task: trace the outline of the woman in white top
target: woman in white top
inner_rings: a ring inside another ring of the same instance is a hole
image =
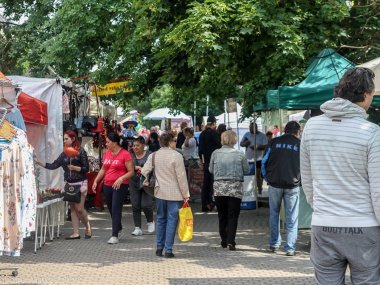
[[[184,129],[183,132],[185,136],[185,140],[182,146],[182,152],[185,160],[190,160],[188,159],[194,158],[196,151],[196,141],[194,137],[194,132],[192,128],[188,128],[188,127]]]

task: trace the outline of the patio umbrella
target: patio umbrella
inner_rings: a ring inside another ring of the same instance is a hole
[[[169,108],[163,108],[152,111],[143,118],[145,120],[156,120],[175,119],[179,119],[186,120],[190,121],[190,117],[180,111],[174,110],[173,109],[171,113]]]

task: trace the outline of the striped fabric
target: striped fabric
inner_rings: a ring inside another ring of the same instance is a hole
[[[340,98],[336,98],[323,104],[320,109],[325,113],[309,120],[302,135],[301,150],[301,173],[303,189],[306,195],[308,203],[313,207],[312,225],[319,226],[352,227],[365,227],[380,226],[380,127],[366,120],[367,116],[364,109],[346,100]]]

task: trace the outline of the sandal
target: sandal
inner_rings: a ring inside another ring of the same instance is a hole
[[[80,235],[76,236],[74,236],[66,237],[65,240],[71,240],[80,239]]]

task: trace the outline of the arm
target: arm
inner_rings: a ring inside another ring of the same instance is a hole
[[[189,138],[188,142],[187,140],[187,145],[185,144],[186,147],[194,147],[196,146],[196,142],[195,138]]]
[[[250,144],[250,142],[247,138],[245,133],[240,143],[240,146],[243,147],[248,147]]]
[[[141,173],[144,177],[148,177],[148,176],[151,172],[153,169],[152,160],[152,156],[156,154],[154,153],[153,153],[149,155],[147,160],[142,169],[141,168]]]
[[[103,178],[106,172],[106,170],[103,165],[99,172],[98,173],[93,183],[92,189],[95,193],[98,184]]]
[[[368,171],[370,190],[371,199],[374,212],[377,219],[380,223],[380,177],[378,173],[378,170],[380,166],[380,130],[377,130],[374,136],[372,141],[370,142],[368,156]],[[302,181],[304,184],[303,180]]]
[[[202,159],[202,155],[204,150],[203,149],[203,132],[202,132],[199,137],[199,141],[198,152],[200,158]],[[202,161],[203,163],[203,160]]]
[[[213,133],[214,146],[215,145],[218,147],[216,148],[220,148],[222,147],[221,142],[221,138],[217,132],[215,130]]]
[[[65,154],[63,153],[61,153],[59,157],[52,163],[45,163],[45,165],[40,164],[41,166],[47,169],[52,170],[58,169],[58,168],[63,166],[64,158]]]
[[[122,183],[126,180],[130,179],[134,174],[134,165],[132,159],[125,161],[125,166],[127,170],[127,173],[117,179],[114,183],[112,187],[117,190],[119,189]]]
[[[310,157],[310,153],[306,141],[307,133],[308,132],[304,132],[301,142],[300,153],[300,165],[301,171],[302,187],[306,197],[306,199],[309,205],[313,208],[313,186],[312,181],[313,183],[312,175]],[[306,131],[306,127],[305,130]]]
[[[266,178],[267,170],[266,172],[267,168],[267,162],[268,162],[271,151],[271,147],[268,147],[265,155],[263,159],[262,160],[261,173],[263,177],[265,180],[266,182],[267,180],[267,176]]]
[[[184,142],[185,147],[189,147],[189,143],[190,139],[187,135]]]
[[[214,168],[215,152],[213,152],[211,156],[210,162],[209,165],[209,172],[212,174],[214,174]]]
[[[175,165],[175,169],[177,181],[183,198],[186,199],[190,197],[189,191],[188,182],[186,174],[185,168],[182,157],[178,156],[178,159],[176,156]]]

